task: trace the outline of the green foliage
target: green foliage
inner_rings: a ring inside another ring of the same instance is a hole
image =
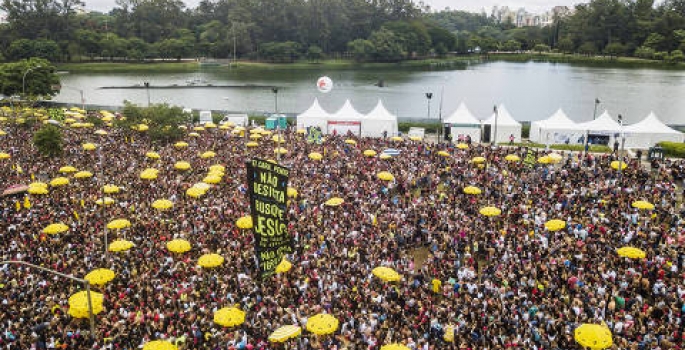
[[[21,39],[12,42],[12,43],[7,50],[7,55],[10,60],[18,60],[27,59],[33,57],[37,57],[52,61],[57,61],[60,57],[60,48],[55,41],[42,39],[36,40]]]
[[[287,42],[268,42],[260,45],[260,56],[270,62],[291,63],[295,61],[300,56],[301,44],[291,41]]]
[[[597,53],[597,49],[596,45],[592,42],[585,42],[578,48],[578,52],[582,54],[590,56],[591,55],[593,55]]]
[[[626,50],[625,46],[620,43],[615,42],[607,45],[604,50],[605,54],[609,55],[611,57],[616,57],[620,56],[624,54]]]
[[[374,56],[375,61],[388,62],[393,62],[402,60],[407,54],[402,43],[402,39],[393,32],[387,29],[383,28],[374,32],[368,38],[374,49]]]
[[[57,93],[53,90],[53,86],[59,84],[59,76],[54,73],[55,69],[48,60],[37,58],[31,58],[31,59],[8,63],[0,65],[0,93],[7,96],[22,95],[25,86],[25,99],[33,99],[40,96],[44,99],[49,99]]]
[[[540,53],[544,52],[548,52],[551,50],[549,45],[542,44],[538,44],[533,47],[533,51]]]
[[[530,130],[531,126],[530,123],[524,123],[522,124],[521,137],[524,138],[529,138],[530,134]]]
[[[440,125],[439,123],[431,122],[398,122],[398,130],[404,133],[407,133],[411,127],[417,127],[424,128],[426,133],[437,133],[438,129],[439,129]]]
[[[584,151],[585,146],[581,144],[570,144],[568,145],[564,144],[557,144],[549,146],[550,148],[556,150],[569,151],[573,151],[577,152]],[[611,153],[612,149],[605,145],[589,145],[589,151],[597,153]]]
[[[63,140],[61,130],[57,127],[53,125],[44,125],[33,135],[33,143],[40,153],[46,156],[53,157],[61,155],[63,151]]]
[[[685,143],[671,142],[661,142],[657,145],[663,148],[665,156],[670,157],[685,158]]]
[[[564,38],[559,41],[557,45],[557,49],[563,53],[572,53],[574,50],[574,45],[573,41],[569,38]]]
[[[308,60],[317,62],[322,59],[324,58],[323,51],[319,46],[315,45],[310,45],[307,51],[307,58]]]
[[[155,104],[148,107],[140,107],[125,100],[122,113],[127,119],[117,121],[117,125],[124,128],[129,129],[139,124],[147,124],[149,128],[147,132],[152,140],[165,143],[176,141],[184,135],[179,127],[187,121],[187,116],[180,107],[170,106],[167,104]]]
[[[634,55],[637,57],[647,59],[653,59],[654,57],[655,52],[652,48],[644,46],[640,46],[635,50]]]
[[[521,49],[521,44],[519,41],[511,39],[500,45],[500,51],[504,51],[511,52],[517,51]]]
[[[363,39],[357,39],[348,43],[348,49],[352,54],[355,61],[359,62],[370,61],[374,56],[375,51],[373,44],[369,40]]]
[[[683,51],[679,50],[673,50],[670,54],[666,59],[667,62],[672,63],[677,63],[682,62],[685,58]]]

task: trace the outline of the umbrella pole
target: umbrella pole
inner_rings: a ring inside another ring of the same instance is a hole
[[[89,318],[91,333],[91,338],[94,339],[95,337],[95,333],[94,318],[92,306],[91,292],[90,283],[86,280],[85,282],[87,295],[88,303]]]

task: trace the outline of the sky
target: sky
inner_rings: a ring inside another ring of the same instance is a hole
[[[555,0],[551,1],[547,0],[470,0],[423,0],[423,2],[436,10],[441,10],[448,6],[453,10],[462,10],[472,12],[480,12],[483,7],[489,15],[493,6],[507,6],[513,9],[524,8],[530,12],[537,13],[543,13],[558,5],[562,5],[572,7],[575,3],[586,2],[582,0]],[[86,9],[107,12],[116,5],[113,0],[84,0],[86,4]],[[188,7],[195,7],[201,0],[183,0]],[[418,0],[414,1],[418,4]]]

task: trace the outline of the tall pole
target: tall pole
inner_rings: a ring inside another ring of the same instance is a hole
[[[593,120],[597,119],[596,118],[597,109],[598,105],[602,102],[597,98],[596,97],[594,105]]]
[[[427,120],[430,120],[430,104],[433,94],[432,92],[426,92],[425,95],[427,99]],[[438,132],[439,134],[439,130],[438,128]]]
[[[272,90],[273,94],[274,92],[275,102],[275,112],[273,113],[277,114],[278,112],[278,90],[280,90],[276,87],[273,87]]]
[[[618,114],[618,122],[620,127],[620,131],[621,137],[622,139],[620,152],[618,156],[619,156],[618,172],[619,172],[619,185],[620,187],[622,183],[623,165],[623,157],[625,138],[623,127],[623,120],[622,115]]]
[[[492,145],[496,145],[497,143],[497,136],[498,118],[498,109],[496,105],[493,108],[493,109],[495,116],[494,134],[493,139],[491,142]]]
[[[276,148],[278,151],[277,153],[276,151],[277,163],[280,163],[280,158],[281,154],[280,150],[281,146],[281,141],[280,143],[281,138],[280,127],[280,118],[278,114],[278,89],[279,88],[275,87],[271,89],[274,94],[275,100],[275,109],[276,123],[277,137]]]
[[[150,83],[146,81],[145,83],[144,81],[144,85],[146,89],[147,99],[147,107],[150,107],[150,96],[149,89]]]
[[[442,142],[441,141],[441,136],[443,135],[444,127],[442,120],[443,99],[444,93],[444,82],[441,88],[440,100],[439,109],[439,120],[440,124],[438,132],[438,143]]]
[[[79,89],[81,99],[82,109],[83,110],[85,111],[85,104],[84,93],[82,89]]]

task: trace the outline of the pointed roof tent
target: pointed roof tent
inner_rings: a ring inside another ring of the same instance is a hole
[[[641,121],[634,124],[629,125],[624,128],[625,132],[630,133],[639,133],[662,134],[673,134],[682,135],[684,134],[668,126],[659,120],[652,111],[648,116]]]
[[[577,125],[577,129],[582,130],[600,132],[620,132],[620,125],[615,121],[611,117],[606,109],[599,117],[594,120],[583,123]]]
[[[318,102],[318,98],[315,98],[311,106],[306,110],[300,114],[299,113],[298,118],[327,118],[330,114],[323,109]]]
[[[330,119],[346,121],[359,121],[365,117],[353,107],[349,99],[347,99],[342,107],[338,111],[328,117]]]
[[[388,111],[384,106],[381,100],[379,99],[377,104],[373,110],[364,116],[366,119],[383,120],[397,120],[397,117]]]
[[[541,121],[537,122],[539,126],[550,129],[560,130],[565,129],[577,129],[577,124],[570,119],[564,112],[560,107],[553,115],[546,119]]]
[[[473,115],[468,109],[464,103],[465,102],[461,102],[457,109],[444,120],[443,123],[455,124],[472,125],[480,125],[480,121],[476,118]]]
[[[495,119],[497,119],[497,124],[502,125],[521,126],[521,124],[514,119],[510,114],[503,104],[500,104],[497,108],[497,116],[494,112],[491,116],[482,123],[487,124],[495,124]]]

